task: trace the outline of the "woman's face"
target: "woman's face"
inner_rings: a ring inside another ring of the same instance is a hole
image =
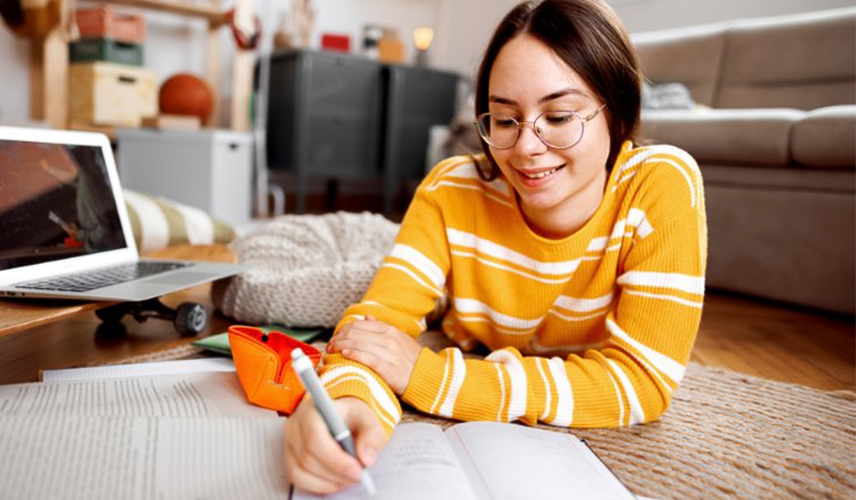
[[[523,213],[533,222],[553,217],[549,214],[577,217],[584,215],[583,223],[594,213],[602,200],[606,177],[606,162],[611,148],[606,112],[602,111],[585,124],[585,130],[581,141],[569,149],[556,149],[548,146],[535,134],[531,123],[522,128],[516,144],[508,149],[491,148],[491,152],[505,178],[515,187]],[[507,43],[501,50],[492,68],[489,79],[489,112],[509,115],[519,121],[531,122],[544,112],[557,111],[575,111],[584,117],[593,114],[602,104],[579,75],[542,42],[528,35],[522,35]]]

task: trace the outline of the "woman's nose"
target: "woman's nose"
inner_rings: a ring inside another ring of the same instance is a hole
[[[518,139],[515,145],[515,148],[519,153],[529,155],[546,152],[547,147],[536,132],[535,125],[531,122],[523,122],[520,127]]]

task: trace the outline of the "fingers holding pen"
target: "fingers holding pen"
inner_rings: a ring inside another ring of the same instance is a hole
[[[332,437],[317,411],[308,399],[304,399],[286,423],[285,440],[285,464],[287,473],[292,483],[304,490],[325,494],[339,491],[359,480],[362,467],[357,460],[346,453]]]

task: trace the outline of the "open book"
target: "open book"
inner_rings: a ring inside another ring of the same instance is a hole
[[[168,499],[204,499],[208,500],[244,498],[280,500],[287,498],[290,490],[283,467],[283,419],[275,412],[248,404],[235,374],[227,364],[193,360],[68,370],[46,373],[45,382],[0,386],[0,497],[20,500],[53,498]]]
[[[469,422],[455,425],[444,432],[439,426],[425,423],[399,424],[376,463],[370,470],[378,491],[375,500],[398,499],[514,500],[537,499],[632,500],[636,499],[584,443],[572,435],[564,432],[554,432],[517,425],[492,422]],[[368,498],[359,483],[345,491],[325,498],[340,500]],[[292,500],[307,500],[321,497],[296,490]]]

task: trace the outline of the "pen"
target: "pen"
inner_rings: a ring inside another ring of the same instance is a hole
[[[325,422],[331,434],[343,449],[353,457],[357,457],[354,442],[350,431],[336,410],[329,395],[323,386],[310,360],[299,347],[291,352],[293,366],[308,394],[312,396],[312,401]],[[377,491],[373,481],[367,470],[363,469],[360,477],[360,481],[367,493],[373,497]]]

